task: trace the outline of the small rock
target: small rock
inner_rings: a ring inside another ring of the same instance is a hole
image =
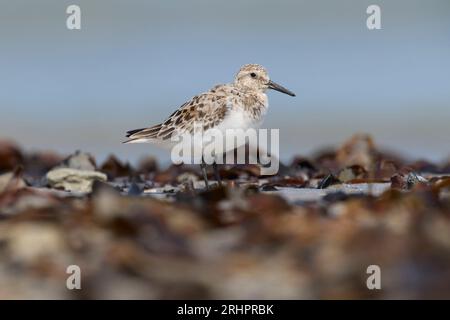
[[[50,151],[45,151],[43,152],[35,152],[27,156],[24,161],[24,167],[26,176],[30,178],[34,178],[34,181],[37,185],[40,179],[40,178],[44,176],[48,171],[57,166],[65,159],[58,154]]]
[[[72,155],[71,155],[62,162],[58,167],[61,168],[68,168],[81,170],[94,171],[96,170],[96,166],[94,158],[89,154],[80,152],[81,151],[77,151]]]
[[[185,183],[194,183],[199,180],[198,176],[190,172],[186,172],[181,174],[176,178],[177,182],[182,184]]]
[[[294,171],[304,173],[309,178],[313,176],[319,171],[312,161],[306,158],[300,157],[299,157],[294,158],[294,159],[289,167],[291,169]],[[281,170],[281,162],[280,164],[280,172]]]
[[[77,192],[83,192],[88,193],[92,191],[92,185],[95,180],[107,181],[107,176],[103,173],[95,171],[80,170],[76,169],[66,168],[57,168],[48,172],[46,176],[48,183],[52,188],[63,189],[66,191]]]
[[[7,190],[15,190],[20,189],[26,186],[26,185],[25,181],[19,176],[21,175],[16,172],[10,172],[0,175],[0,193],[1,193]]]
[[[398,166],[394,161],[390,160],[383,159],[377,163],[377,167],[375,171],[375,179],[379,179],[381,180],[388,181],[398,170]]]
[[[428,180],[414,172],[411,172],[407,173],[403,173],[395,174],[391,179],[391,186],[392,188],[409,190],[410,189],[411,189],[416,185],[420,183],[428,183]]]
[[[131,166],[127,163],[125,164],[123,163],[113,155],[111,155],[102,165],[100,169],[103,172],[107,174],[110,179],[112,179],[117,177],[121,177],[130,176],[132,172],[132,170]]]
[[[39,262],[38,259],[51,259],[51,261],[55,262],[62,259],[62,256],[66,256],[64,235],[57,225],[42,223],[25,222],[23,223],[10,225],[9,228],[2,230],[4,239],[1,239],[7,243],[10,254],[10,259],[16,263],[24,264],[28,266]]]
[[[367,170],[369,170],[374,162],[374,158],[376,151],[374,143],[372,139],[369,135],[361,134],[356,134],[349,140],[342,145],[339,149],[336,154],[336,158],[338,162],[342,166],[347,166],[358,165],[363,167]]]
[[[24,160],[24,156],[18,147],[14,144],[8,141],[0,140],[0,172],[3,172],[12,170],[18,165],[22,164]]]
[[[362,166],[356,165],[352,165],[354,166],[347,167],[341,170],[339,173],[337,178],[342,182],[346,183],[347,182],[356,179],[362,179],[367,178],[367,172]]]
[[[154,172],[158,170],[158,164],[155,158],[153,157],[147,157],[142,159],[141,159],[138,166],[138,172],[146,174],[147,173]]]

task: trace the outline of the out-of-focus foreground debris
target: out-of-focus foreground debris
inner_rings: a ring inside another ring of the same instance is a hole
[[[410,162],[398,156],[380,151],[369,136],[357,135],[335,150],[325,150],[311,157],[295,157],[290,164],[281,164],[278,176],[257,177],[257,167],[251,165],[223,166],[220,171],[225,186],[204,190],[199,169],[194,166],[178,166],[160,167],[153,158],[143,159],[136,168],[112,156],[98,165],[93,157],[79,152],[65,158],[50,152],[29,154],[7,141],[0,141],[0,299],[26,298],[95,299],[132,298],[153,299],[176,298],[204,299],[363,298],[450,298],[450,163],[435,164],[424,161]],[[81,291],[66,288],[67,268],[72,265],[80,266],[81,274]],[[368,266],[377,265],[381,272],[381,291],[367,288]]]

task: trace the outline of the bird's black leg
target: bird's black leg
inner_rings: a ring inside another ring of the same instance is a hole
[[[206,167],[206,163],[202,160],[201,164],[200,164],[203,176],[203,177],[205,184],[207,190],[209,190],[209,186],[208,181]]]
[[[222,181],[220,175],[220,174],[217,163],[215,162],[214,161],[213,166],[215,178],[217,181],[219,186],[223,185],[222,184]]]

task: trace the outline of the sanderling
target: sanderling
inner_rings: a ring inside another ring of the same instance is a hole
[[[233,83],[218,85],[208,91],[193,97],[174,112],[162,123],[146,128],[137,129],[128,131],[126,135],[129,139],[123,143],[152,143],[166,147],[172,147],[175,136],[187,133],[193,134],[195,125],[201,124],[204,134],[208,134],[208,130],[217,130],[224,131],[230,129],[239,129],[246,130],[251,128],[258,129],[268,109],[268,99],[266,93],[266,89],[272,89],[292,96],[296,96],[291,91],[271,81],[265,68],[257,64],[247,64],[242,67],[236,75]],[[201,162],[201,168],[206,187],[208,188],[208,182],[205,162]],[[216,179],[221,183],[215,161],[213,165]]]

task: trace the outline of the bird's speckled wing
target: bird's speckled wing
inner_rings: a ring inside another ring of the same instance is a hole
[[[226,85],[219,85],[209,91],[196,96],[189,101],[185,103],[177,110],[163,123],[147,128],[131,130],[126,133],[129,139],[124,143],[140,140],[170,140],[171,136],[186,132],[193,133],[194,129],[194,123],[202,124],[204,131],[217,125],[224,120],[228,111],[231,107],[228,90]]]

